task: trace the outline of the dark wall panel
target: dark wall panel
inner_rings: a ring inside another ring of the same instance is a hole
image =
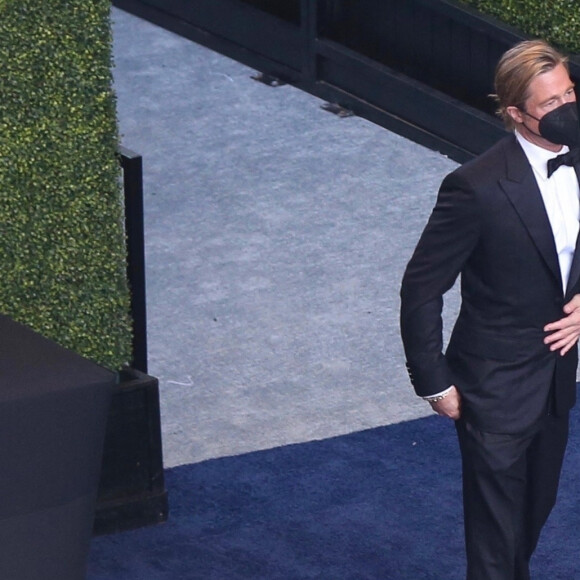
[[[457,158],[469,158],[471,149],[462,147],[464,143],[473,143],[475,137],[482,150],[496,142],[505,133],[500,122],[485,114],[464,107],[452,97],[433,89],[429,89],[410,78],[401,77],[398,73],[383,65],[374,65],[361,66],[361,62],[354,52],[350,55],[330,42],[320,46],[321,54],[318,63],[318,81],[334,87],[350,95],[365,94],[365,102],[402,119],[414,119],[416,124],[425,132],[441,140],[441,150]],[[454,144],[460,149],[464,149],[464,154],[452,150],[448,144]]]
[[[481,152],[502,136],[504,131],[494,114],[493,79],[496,63],[505,50],[523,38],[518,32],[451,0],[114,0],[115,5],[144,17],[270,75],[279,77],[313,94],[342,105],[348,104],[356,112],[430,147],[440,150],[461,161]],[[580,81],[580,64],[572,62],[572,76]]]
[[[203,39],[203,34],[218,38],[228,44],[238,45],[248,52],[252,52],[258,55],[266,55],[268,59],[286,66],[297,71],[301,69],[303,58],[303,43],[299,23],[286,20],[273,15],[284,11],[276,9],[270,13],[242,0],[157,0],[127,1],[121,0],[113,4],[163,25],[181,23],[181,30],[196,29],[200,33],[199,40]],[[296,12],[296,8],[286,11],[290,17]]]

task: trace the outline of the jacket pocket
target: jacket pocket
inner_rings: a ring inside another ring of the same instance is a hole
[[[543,346],[543,334],[536,331],[523,333],[517,335],[476,331],[469,332],[454,332],[448,346],[447,354],[453,356],[463,353],[468,353],[480,358],[506,362],[518,360],[527,353],[536,351]]]

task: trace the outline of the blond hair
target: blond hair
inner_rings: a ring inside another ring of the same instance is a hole
[[[491,95],[498,103],[497,113],[503,120],[507,129],[514,129],[514,122],[506,109],[512,105],[524,110],[526,101],[529,96],[529,88],[532,81],[538,76],[553,69],[562,63],[568,71],[567,58],[556,50],[543,40],[522,41],[504,53],[496,67],[494,84],[495,88],[495,94]]]

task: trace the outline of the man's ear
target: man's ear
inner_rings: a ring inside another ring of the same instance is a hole
[[[518,107],[512,106],[508,106],[506,109],[507,114],[509,115],[516,124],[520,124],[524,122],[524,117],[522,112]]]

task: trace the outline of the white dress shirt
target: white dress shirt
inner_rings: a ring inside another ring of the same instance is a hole
[[[565,293],[579,230],[580,208],[580,187],[574,168],[570,166],[562,165],[548,179],[547,172],[547,162],[558,155],[568,152],[569,148],[565,145],[557,154],[527,141],[522,135],[515,131],[516,136],[531,166],[541,194],[554,237],[562,280],[563,293]],[[451,386],[442,392],[423,398],[428,400],[446,395],[451,390]]]
[[[568,151],[568,147],[564,146],[560,152],[555,153],[529,142],[516,131],[516,136],[532,168],[542,196],[554,237],[562,279],[563,291],[565,292],[578,234],[580,213],[579,204],[579,184],[574,168],[570,166],[562,165],[554,172],[550,178],[547,177],[547,164],[548,160]]]

